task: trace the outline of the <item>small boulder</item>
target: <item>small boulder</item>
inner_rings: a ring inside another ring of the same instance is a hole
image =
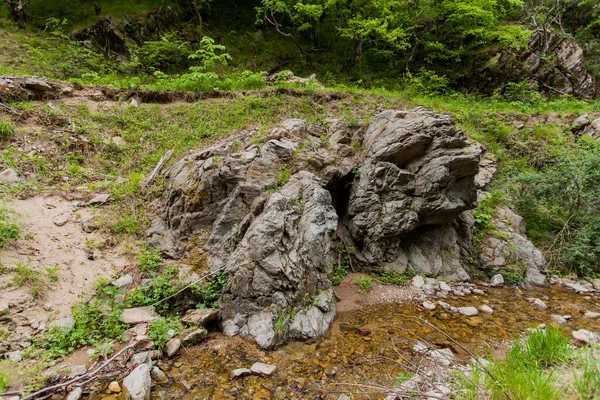
[[[87,206],[97,205],[101,205],[107,203],[110,199],[110,194],[98,194],[90,200],[84,204],[88,205]]]
[[[479,312],[475,307],[470,306],[468,307],[459,307],[458,310],[459,313],[466,316],[476,316],[480,313]]]
[[[232,371],[232,378],[234,379],[249,375],[253,374],[252,373],[252,371],[246,368],[239,368]]]
[[[490,307],[487,305],[483,305],[478,308],[481,310],[481,311],[489,314],[493,314],[494,310]]]
[[[600,318],[600,313],[598,312],[586,311],[584,315],[584,318],[589,319],[596,319]]]
[[[165,348],[165,352],[166,356],[170,358],[176,355],[179,351],[181,347],[181,340],[177,339],[171,339],[166,343]]]
[[[491,278],[490,285],[496,287],[496,286],[500,286],[504,284],[504,279],[502,275],[500,274],[496,274]]]
[[[260,375],[269,376],[273,374],[276,370],[276,366],[271,365],[260,362],[257,362],[252,365],[250,369],[252,373]]]
[[[68,214],[67,213],[63,213],[53,218],[53,222],[56,226],[61,227],[67,224],[68,223],[70,218]]]
[[[0,184],[4,184],[8,186],[12,186],[20,181],[20,179],[17,173],[14,169],[10,168],[9,168],[0,172]]]
[[[436,307],[437,306],[433,303],[429,301],[426,301],[422,303],[423,307],[428,310],[434,310]]]
[[[14,351],[8,353],[8,358],[10,361],[18,363],[18,362],[22,361],[23,357],[22,355],[22,351]]]
[[[207,322],[215,321],[218,317],[218,313],[219,313],[217,309],[196,309],[192,310],[188,310],[185,315],[180,321],[189,325],[204,326]]]
[[[543,301],[538,298],[537,298],[533,300],[532,304],[541,309],[548,309],[548,307]]]
[[[192,331],[188,333],[181,339],[181,343],[185,346],[191,346],[199,344],[206,336],[207,334],[207,330],[203,328],[199,328],[199,329],[192,330]]]
[[[42,92],[52,90],[52,86],[45,81],[41,79],[37,78],[27,78],[24,83],[24,86],[29,89]]]
[[[444,291],[449,292],[452,290],[450,285],[449,285],[445,282],[441,281],[439,285],[440,289],[440,290]]]
[[[574,339],[585,344],[596,343],[600,340],[600,335],[598,335],[598,334],[584,329],[580,329],[580,330],[572,332],[572,337],[573,335]]]
[[[563,316],[557,315],[552,315],[551,314],[550,319],[555,322],[559,325],[563,325],[567,324],[568,321]]]
[[[417,341],[417,342],[413,347],[413,349],[412,349],[415,354],[424,354],[428,352],[429,350],[429,346],[423,342]]]
[[[117,381],[113,381],[109,384],[108,389],[109,391],[115,393],[119,393],[121,392],[121,388],[118,382]]]
[[[50,327],[57,327],[62,329],[66,331],[70,331],[74,327],[75,323],[74,318],[71,316],[66,316],[68,317],[61,318],[54,321],[50,323]]]
[[[154,306],[145,306],[143,307],[131,308],[123,310],[121,317],[122,322],[127,324],[134,325],[143,322],[149,322],[153,320],[157,317]]]
[[[70,392],[66,398],[66,400],[78,400],[82,397],[83,393],[83,390],[80,386],[76,387]]]
[[[112,285],[124,290],[128,289],[133,283],[133,279],[132,275],[128,274],[127,274],[111,282]]]
[[[165,384],[169,383],[169,379],[159,367],[155,366],[151,369],[151,377],[152,379],[160,384]]]
[[[592,284],[594,289],[600,291],[600,279],[592,279]]]
[[[125,398],[130,398],[133,400],[150,400],[151,384],[151,368],[146,364],[141,364],[132,371],[123,381],[123,390],[125,394]]]
[[[435,361],[445,366],[449,366],[453,364],[454,362],[454,354],[453,354],[451,349],[447,348],[443,349],[435,350],[429,353],[430,357]]]
[[[421,275],[417,275],[413,277],[412,282],[412,286],[418,289],[421,289],[425,283],[424,279]]]
[[[73,366],[68,367],[68,375],[71,379],[72,378],[83,375],[87,373],[87,367],[84,365],[75,365]]]

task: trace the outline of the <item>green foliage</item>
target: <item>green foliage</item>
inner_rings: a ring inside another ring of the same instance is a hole
[[[363,293],[364,294],[368,293],[372,290],[373,286],[373,280],[371,277],[365,276],[358,276],[356,280],[356,285],[357,283],[359,293]]]
[[[284,333],[287,324],[290,319],[289,315],[288,315],[284,312],[281,311],[277,312],[274,324],[274,330],[277,335],[280,335]]]
[[[42,293],[42,281],[40,271],[27,264],[21,262],[17,262],[13,271],[15,275],[13,277],[10,282],[11,284],[19,287],[24,286],[28,287],[34,299],[38,299]]]
[[[329,274],[329,278],[331,281],[333,286],[338,286],[345,277],[349,274],[351,269],[350,260],[351,255],[354,250],[351,246],[347,248],[340,240],[337,244],[338,260],[333,262],[333,267],[331,273]]]
[[[169,33],[164,35],[158,41],[146,41],[138,49],[138,56],[139,68],[142,72],[153,73],[158,71],[163,72],[170,72],[180,70],[186,66],[187,62],[191,55],[189,43],[183,40],[175,33]]]
[[[149,328],[148,337],[154,341],[155,345],[160,352],[164,347],[167,342],[171,337],[182,329],[181,323],[177,317],[173,317],[169,318],[159,317],[152,321]]]
[[[153,248],[142,247],[140,250],[138,257],[139,268],[143,271],[150,271],[154,272],[159,271],[163,264],[163,259],[160,250]]]
[[[59,278],[58,276],[58,272],[61,268],[57,265],[56,265],[52,267],[45,267],[45,270],[47,274],[47,278],[49,282],[57,282]]]
[[[502,270],[502,274],[505,280],[508,284],[517,285],[521,284],[525,278],[527,271],[527,265],[524,261],[520,260],[512,259],[508,259],[505,265]]]
[[[277,188],[280,188],[284,186],[289,180],[291,176],[291,172],[287,164],[286,164],[281,167],[281,168],[278,174],[277,179]]]
[[[20,227],[15,221],[11,213],[0,203],[0,250],[7,243],[12,240],[17,240],[19,237]]]
[[[574,385],[579,400],[597,399],[600,398],[600,361],[594,353],[598,351],[598,346],[593,344],[589,351],[584,352],[578,357],[577,364],[580,367],[573,372]]]
[[[371,273],[371,277],[381,284],[386,284],[401,285],[405,283],[406,281],[410,279],[410,276],[393,272],[383,272],[379,274]]]
[[[509,83],[504,86],[503,90],[496,92],[496,96],[501,96],[505,100],[511,102],[518,102],[529,105],[545,100],[542,96],[531,83],[523,81],[518,83],[512,82]]]
[[[447,92],[449,89],[449,81],[447,77],[438,75],[434,72],[421,67],[418,73],[414,74],[407,73],[405,78],[409,86],[411,86],[415,90],[427,94],[441,94]]]
[[[554,326],[550,326],[545,330],[537,329],[532,332],[523,340],[514,342],[504,360],[493,362],[485,368],[493,375],[495,379],[491,379],[477,367],[469,379],[462,378],[462,388],[458,391],[460,399],[477,399],[482,391],[490,394],[490,399],[506,399],[505,391],[513,399],[556,399],[560,398],[559,392],[556,386],[556,376],[546,370],[550,367],[563,365],[569,361],[569,354],[573,351],[573,347],[567,338],[563,336],[563,332]]]
[[[125,301],[126,307],[137,307],[141,306],[154,305],[159,312],[165,312],[169,310],[170,304],[169,302],[156,303],[173,295],[179,291],[183,285],[181,282],[174,280],[178,273],[177,268],[166,268],[162,273],[153,280],[151,284],[136,288],[134,291],[127,294]]]
[[[416,375],[412,372],[399,372],[396,378],[396,381],[398,385],[401,385],[406,382],[413,378]]]
[[[223,292],[224,287],[227,283],[227,276],[224,271],[220,271],[215,274],[213,279],[200,285],[200,287],[196,290],[201,294],[203,301],[200,308],[205,307],[214,308],[218,308],[218,302]]]
[[[565,152],[560,158],[538,170],[527,171],[518,175],[512,189],[513,196],[516,200],[517,210],[527,221],[528,231],[537,242],[551,247],[547,257],[552,266],[584,276],[592,275],[600,272],[597,266],[600,264],[600,218],[597,211],[600,206],[600,163],[600,147],[596,142],[581,140],[579,148],[572,152]]]
[[[0,121],[0,140],[2,139],[6,139],[14,135],[14,125],[8,122],[2,121]]]
[[[6,392],[9,387],[10,387],[11,381],[10,377],[7,374],[0,372],[0,393]]]
[[[87,303],[83,303],[74,307],[72,311],[74,325],[72,329],[57,327],[50,328],[48,332],[34,341],[35,348],[46,350],[49,357],[55,358],[69,353],[88,344],[94,346],[104,343],[108,340],[120,338],[127,327],[120,319],[123,309],[123,304],[119,299],[121,294],[119,289],[111,285],[107,285],[99,290],[96,298]]]

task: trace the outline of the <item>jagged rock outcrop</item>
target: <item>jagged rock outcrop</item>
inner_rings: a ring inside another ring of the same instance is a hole
[[[240,134],[235,139],[181,158],[166,173],[168,184],[164,199],[164,213],[149,233],[151,242],[170,257],[181,258],[192,248],[202,264],[214,272],[225,269],[229,278],[220,302],[221,323],[225,334],[245,336],[268,348],[291,339],[308,339],[324,334],[335,317],[334,293],[328,277],[335,259],[336,237],[353,250],[352,257],[355,267],[364,271],[411,272],[457,280],[470,278],[463,268],[472,247],[473,217],[468,211],[476,206],[478,190],[491,172],[476,181],[483,147],[467,140],[449,116],[416,109],[411,111],[386,111],[373,117],[368,126],[349,126],[338,120],[328,121],[328,126],[310,125],[299,119],[286,120],[262,139],[255,130]]]
[[[543,255],[525,236],[526,231],[525,220],[507,207],[501,207],[493,220],[495,227],[494,232],[483,240],[479,257],[482,263],[493,272],[503,273],[509,270],[513,274],[522,274],[524,285],[542,285],[546,284],[545,267],[545,259]]]
[[[544,42],[540,34],[533,35],[529,42],[527,51],[517,52],[505,50],[499,52],[492,56],[483,69],[472,77],[473,84],[484,91],[490,93],[510,82],[517,82],[528,81],[538,87],[539,91],[549,91],[553,93],[566,94],[588,99],[596,97],[596,88],[594,78],[587,70],[583,49],[577,43],[574,39],[557,33],[550,33]]]
[[[574,120],[571,126],[571,130],[573,134],[579,137],[586,135],[600,142],[600,118],[597,116],[593,116],[586,114],[579,117]]]

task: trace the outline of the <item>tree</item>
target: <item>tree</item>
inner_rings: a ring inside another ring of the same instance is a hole
[[[5,0],[6,3],[9,9],[10,14],[12,19],[20,25],[22,25],[26,21],[25,4],[23,0]]]
[[[524,12],[540,37],[540,50],[543,54],[548,52],[550,43],[552,26],[556,24],[560,26],[563,31],[562,24],[562,18],[566,5],[565,0],[527,0],[523,9]]]

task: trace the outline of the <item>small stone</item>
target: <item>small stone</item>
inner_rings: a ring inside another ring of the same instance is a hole
[[[600,279],[592,279],[592,282],[594,289],[600,291]]]
[[[548,309],[547,305],[541,300],[538,298],[534,299],[534,300],[532,304],[541,309]]]
[[[340,395],[337,399],[338,400],[351,400],[351,398],[344,394]]]
[[[115,393],[119,393],[121,392],[121,388],[118,382],[117,381],[113,381],[109,384],[108,389],[109,391]]]
[[[218,318],[219,313],[217,309],[195,309],[193,310],[188,310],[185,315],[181,320],[183,322],[189,325],[193,325],[202,326],[209,322],[214,321]]]
[[[474,289],[472,290],[474,294],[481,295],[485,295],[485,292],[482,290],[478,289]]]
[[[69,215],[66,213],[53,217],[53,222],[56,226],[61,227],[65,225],[69,222]]]
[[[40,91],[45,91],[52,90],[52,86],[45,81],[41,79],[37,78],[27,78],[24,82],[25,87],[26,87],[33,90]]]
[[[159,367],[154,366],[151,371],[151,378],[160,384],[165,384],[169,383],[169,379]]]
[[[87,206],[96,205],[101,205],[107,203],[110,199],[110,194],[98,194],[89,201],[85,203]]]
[[[442,291],[450,292],[452,290],[450,285],[449,285],[445,282],[440,282],[439,286]]]
[[[452,307],[447,303],[442,301],[438,301],[438,305],[440,305],[444,310],[448,310]]]
[[[154,306],[146,306],[144,307],[140,307],[127,309],[123,310],[121,317],[122,322],[128,324],[132,325],[137,324],[141,322],[149,322],[153,320],[157,317]]]
[[[429,349],[428,345],[422,342],[418,341],[417,342],[413,347],[413,352],[417,354],[423,354],[427,353]]]
[[[118,148],[122,148],[126,146],[128,144],[127,143],[123,138],[116,136],[114,136],[104,141],[104,144],[109,145],[113,145]]]
[[[178,339],[171,339],[166,343],[165,348],[165,353],[168,358],[170,358],[176,355],[179,351],[181,347],[181,341]]]
[[[133,279],[132,275],[128,274],[125,275],[111,282],[112,285],[124,290],[125,290],[130,287],[133,283]]]
[[[261,375],[268,376],[272,375],[276,370],[276,366],[271,365],[259,362],[257,362],[252,365],[250,369],[252,373]]]
[[[207,334],[207,330],[203,328],[199,328],[201,329],[196,329],[185,335],[181,341],[184,346],[193,346],[198,344],[205,338]]]
[[[422,303],[423,307],[428,310],[434,310],[436,307],[437,306],[433,303],[429,301],[426,301]]]
[[[459,307],[458,310],[459,313],[466,316],[476,316],[480,313],[479,312],[475,307],[470,306],[468,307]]]
[[[493,276],[490,281],[490,285],[495,287],[496,286],[500,286],[504,284],[504,279],[502,275],[501,274],[497,274]]]
[[[78,400],[82,397],[83,391],[84,390],[80,387],[75,387],[68,395],[66,399],[67,400]]]
[[[41,375],[44,379],[45,384],[52,384],[56,382],[60,379],[60,374],[58,371],[52,370],[47,370],[43,372],[42,371]]]
[[[249,375],[253,372],[246,368],[240,368],[232,371],[232,378],[234,379]]]
[[[580,329],[580,330],[572,332],[573,337],[578,341],[582,342],[586,344],[595,343],[599,341],[600,337],[598,334],[589,331],[584,329]]]
[[[489,314],[493,314],[494,310],[490,307],[487,305],[483,305],[478,308],[481,310],[481,311]]]
[[[13,362],[19,362],[23,359],[22,352],[20,351],[15,351],[8,353],[8,359]]]
[[[596,319],[600,318],[600,313],[596,312],[588,311],[586,311],[584,315],[584,318],[589,319]]]
[[[150,400],[151,382],[150,367],[146,364],[141,364],[132,371],[123,381],[123,390],[125,393],[125,398],[130,398],[133,400]]]
[[[4,184],[8,186],[12,186],[20,181],[19,177],[17,173],[14,169],[10,168],[9,168],[0,172],[0,184]]]
[[[550,319],[560,325],[564,325],[567,324],[568,321],[563,317],[559,315],[552,315],[551,314]]]
[[[414,288],[421,289],[425,283],[423,276],[417,275],[413,277],[412,281],[412,285]]]
[[[128,366],[135,366],[151,362],[151,360],[149,356],[150,352],[149,351],[145,351],[143,352],[137,353],[132,356],[128,364]]]
[[[84,365],[76,365],[68,367],[68,376],[72,378],[75,377],[83,375],[87,373],[87,367]]]
[[[451,349],[445,348],[447,349],[441,349],[430,352],[430,357],[435,361],[436,361],[445,366],[449,366],[453,364],[454,362],[454,356]]]

